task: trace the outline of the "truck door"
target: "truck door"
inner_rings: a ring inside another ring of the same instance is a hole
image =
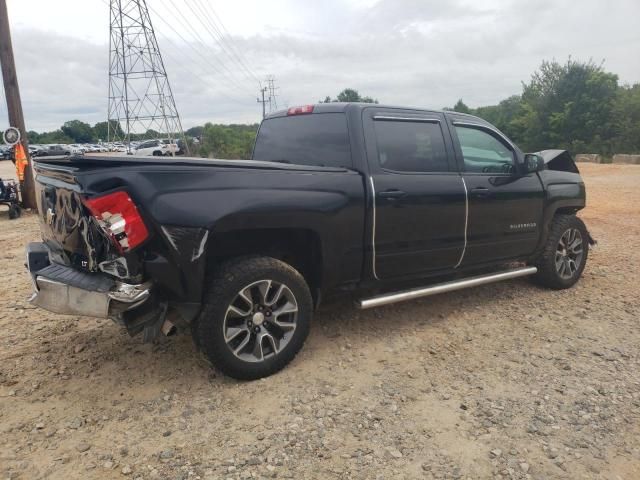
[[[378,108],[370,108],[363,111],[366,148],[370,174],[369,181],[374,203],[373,220],[372,256],[374,276],[379,279],[416,276],[429,272],[452,269],[460,262],[464,247],[466,210],[466,198],[463,182],[455,164],[452,142],[446,128],[444,116],[440,113]]]
[[[468,216],[467,243],[462,266],[495,262],[504,259],[511,259],[528,256],[535,250],[541,230],[544,193],[539,177],[534,173],[522,175],[516,167],[516,159],[522,155],[511,142],[496,130],[489,126],[467,120],[457,120],[453,118],[450,124],[458,160],[468,192]]]

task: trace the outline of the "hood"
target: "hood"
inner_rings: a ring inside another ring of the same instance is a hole
[[[580,173],[569,151],[556,149],[550,149],[537,152],[533,152],[542,157],[546,165],[549,170],[565,171],[575,173]]]

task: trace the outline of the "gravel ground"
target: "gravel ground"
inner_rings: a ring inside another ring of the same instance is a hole
[[[249,383],[237,382],[213,372],[195,351],[188,336],[175,337],[154,345],[144,345],[139,338],[131,339],[110,322],[53,315],[32,308],[26,301],[31,287],[22,265],[25,242],[39,239],[35,216],[29,214],[10,222],[4,209],[0,213],[0,382],[0,474],[7,478],[109,478],[180,479],[255,478],[458,479],[498,478],[640,479],[640,353],[639,302],[640,166],[581,165],[587,184],[589,208],[580,213],[600,245],[591,253],[583,280],[572,290],[559,292],[540,289],[523,279],[362,312],[345,303],[318,312],[306,347],[289,367],[271,378]]]

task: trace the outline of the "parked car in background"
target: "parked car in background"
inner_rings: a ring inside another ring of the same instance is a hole
[[[0,145],[0,160],[6,160],[11,159],[12,155],[12,147],[4,145]]]
[[[41,151],[43,147],[39,145],[35,144],[31,144],[33,145],[29,145],[29,155],[32,156],[38,156],[39,152]]]
[[[46,156],[66,156],[71,155],[71,150],[68,145],[49,145],[42,149],[39,150],[35,156],[41,157]]]
[[[168,140],[150,140],[140,143],[132,152],[132,154],[140,156],[164,156],[175,155],[178,151],[178,145]]]
[[[99,153],[100,151],[99,147],[96,146],[91,144],[86,144],[82,146],[85,148],[85,153]]]
[[[80,145],[76,144],[69,144],[68,147],[72,155],[83,155],[85,152],[85,148]]]

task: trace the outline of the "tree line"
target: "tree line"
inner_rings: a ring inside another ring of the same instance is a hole
[[[509,97],[495,105],[469,108],[461,98],[450,110],[477,115],[495,125],[524,150],[530,152],[552,148],[567,149],[574,153],[597,153],[607,156],[617,153],[640,153],[640,84],[620,85],[618,77],[592,61],[582,62],[569,58],[566,62],[544,61],[528,82],[523,82],[521,94]],[[207,124],[188,129],[185,133],[188,138],[196,138],[196,142],[190,142],[191,152],[197,156],[233,159],[250,157],[259,124]],[[93,143],[107,138],[107,122],[99,122],[92,126],[77,119],[65,123],[60,129],[47,133],[28,132],[30,143]],[[377,99],[361,95],[356,89],[346,88],[334,98],[328,96],[319,102],[355,102],[378,103]],[[159,132],[150,131],[143,135],[133,135],[131,139],[160,138]],[[110,128],[122,135],[122,128],[113,120]]]
[[[477,115],[495,125],[524,150],[530,152],[553,148],[566,149],[574,153],[596,153],[608,156],[617,153],[640,153],[640,83],[632,85],[620,85],[617,74],[605,71],[602,65],[596,64],[592,61],[582,62],[569,58],[567,62],[545,61],[532,76],[529,82],[523,83],[522,94],[512,96],[494,105],[475,108],[469,108],[461,98],[451,110]]]

